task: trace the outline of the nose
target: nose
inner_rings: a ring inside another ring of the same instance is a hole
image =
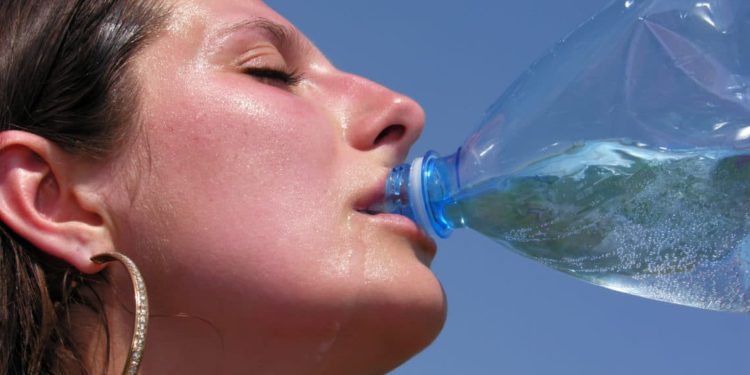
[[[355,75],[344,74],[348,81],[346,119],[344,128],[346,141],[352,148],[363,151],[373,151],[382,157],[383,164],[392,165],[402,162],[405,158],[410,148],[420,135],[424,127],[425,115],[421,106],[414,100],[404,95],[397,93],[369,80]]]

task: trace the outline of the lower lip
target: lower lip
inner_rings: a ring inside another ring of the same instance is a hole
[[[437,249],[435,241],[431,238],[413,221],[406,216],[387,213],[382,213],[374,215],[363,214],[382,225],[389,227],[392,230],[398,233],[416,241],[419,249],[421,249],[428,256],[429,262],[435,257]]]

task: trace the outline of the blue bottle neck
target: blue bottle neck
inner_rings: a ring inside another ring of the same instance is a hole
[[[386,182],[386,191],[383,210],[389,212],[406,216],[412,219],[430,236],[446,238],[451,234],[453,229],[461,226],[461,224],[452,222],[445,216],[444,208],[450,202],[451,196],[458,191],[459,185],[457,165],[460,151],[446,157],[442,157],[431,151],[416,159],[411,163],[402,164],[394,168]]]

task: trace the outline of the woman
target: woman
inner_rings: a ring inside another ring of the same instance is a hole
[[[429,268],[436,246],[408,220],[396,215],[373,214],[368,210],[382,195],[383,180],[392,166],[401,161],[423,128],[423,111],[414,101],[361,78],[336,70],[315,47],[290,24],[260,1],[234,0],[80,0],[34,1],[8,0],[0,4],[0,127],[0,219],[3,225],[0,358],[5,373],[119,373],[128,359],[135,308],[127,269],[100,264],[109,253],[125,254],[138,266],[148,287],[150,318],[141,374],[310,374],[376,374],[388,372],[430,343],[442,327],[446,309],[442,289]]]

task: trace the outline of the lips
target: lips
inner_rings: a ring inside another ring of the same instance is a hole
[[[354,209],[358,212],[368,215],[376,215],[385,213],[384,207],[385,191],[385,178],[378,179],[376,183],[366,190],[354,204]]]
[[[404,236],[410,238],[417,243],[419,248],[423,249],[428,264],[436,253],[436,245],[433,239],[428,236],[412,219],[399,214],[393,213],[386,209],[385,199],[386,179],[387,176],[380,179],[374,184],[360,194],[354,205],[355,211],[372,218],[373,222],[388,228],[394,232]]]

